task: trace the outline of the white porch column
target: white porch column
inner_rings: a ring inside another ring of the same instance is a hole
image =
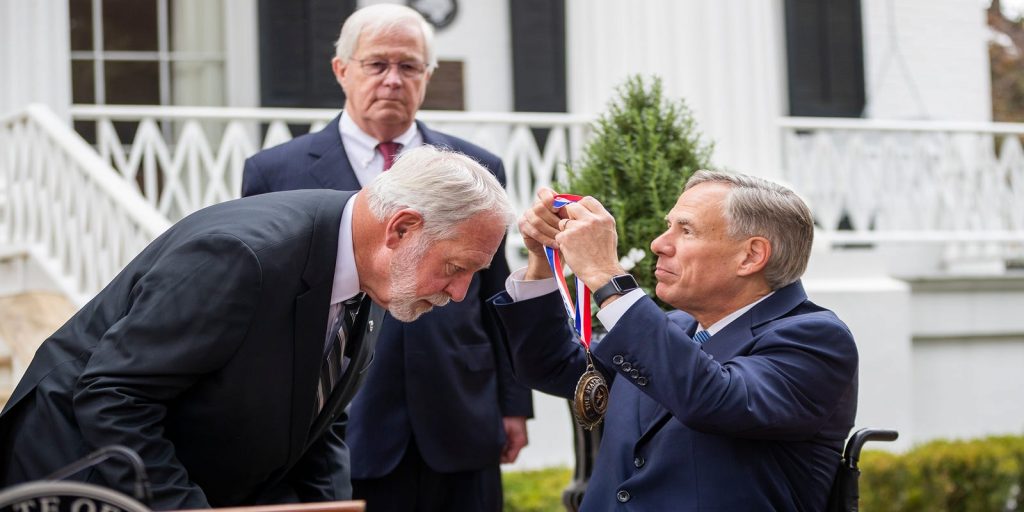
[[[14,111],[32,102],[46,103],[63,118],[67,118],[67,110],[71,102],[69,25],[68,0],[0,0],[0,77],[0,115]]]
[[[785,54],[782,1],[723,0],[715,2],[688,0],[646,0],[639,2],[616,0],[567,0],[568,99],[571,113],[594,114],[603,112],[616,87],[631,73],[662,76],[665,93],[671,98],[684,98],[695,113],[701,130],[715,143],[714,164],[747,173],[778,178],[780,137],[774,121],[785,111]]]
[[[249,0],[224,0],[224,20],[223,24],[226,61],[225,61],[226,101],[227,106],[254,107],[260,106],[258,32],[258,15],[256,2]]]

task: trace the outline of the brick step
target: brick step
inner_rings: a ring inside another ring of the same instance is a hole
[[[30,362],[38,346],[76,311],[74,305],[61,294],[51,292],[31,291],[12,295],[0,296],[0,406],[9,399],[19,377],[15,372],[23,372]]]

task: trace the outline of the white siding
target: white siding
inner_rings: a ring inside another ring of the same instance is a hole
[[[987,49],[988,32],[983,4],[970,0],[862,0],[864,26],[865,70],[869,103],[869,117],[885,119],[909,119],[987,121],[991,119],[991,97],[989,63]]]
[[[22,108],[29,103],[37,102],[47,104],[63,117],[71,101],[70,74],[68,0],[0,0],[0,116]]]

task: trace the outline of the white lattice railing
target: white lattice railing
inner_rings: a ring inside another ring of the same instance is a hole
[[[279,144],[292,138],[291,124],[317,131],[338,114],[336,110],[307,109],[80,106],[71,108],[74,120],[96,122],[97,147],[101,157],[117,169],[127,181],[138,184],[147,201],[172,220],[205,206],[239,196],[243,160],[260,149]],[[522,210],[530,205],[537,186],[552,184],[565,162],[578,157],[588,129],[588,119],[565,114],[421,112],[420,118],[435,128],[467,139],[502,157],[508,177],[508,190],[516,207]],[[130,125],[134,132],[133,140],[122,140],[114,126],[118,122]],[[546,129],[549,133],[543,146],[537,144],[532,129]]]
[[[81,306],[98,291],[145,246],[168,227],[169,223],[108,165],[100,159],[90,146],[47,107],[33,104],[21,112],[0,119],[0,245],[9,254],[20,250],[36,259],[73,302]]]
[[[824,238],[837,243],[941,243],[946,259],[970,257],[1020,258],[1024,253],[1024,162],[1020,141],[1024,125],[985,123],[898,122],[810,118],[780,119],[784,142],[782,177],[810,201]],[[338,113],[334,110],[83,106],[72,107],[75,121],[94,122],[99,153],[161,213],[173,221],[195,209],[238,196],[243,159],[259,150],[291,139],[290,124],[319,129]],[[435,128],[466,138],[501,156],[506,166],[510,195],[520,212],[531,203],[535,188],[555,181],[566,162],[577,159],[590,129],[589,118],[560,114],[421,112],[421,118]],[[548,129],[544,144],[539,146],[532,132],[536,129]],[[122,140],[115,125],[134,134],[131,140]]]
[[[835,242],[866,243],[946,243],[947,258],[986,256],[1001,258],[1020,258],[1024,253],[1024,152],[1021,145],[1024,124],[992,123],[899,122],[871,120],[804,118],[781,119],[784,145],[783,175],[810,203],[824,235]]]

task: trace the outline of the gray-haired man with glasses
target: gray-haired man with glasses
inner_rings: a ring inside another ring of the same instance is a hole
[[[409,325],[386,319],[364,387],[352,402],[346,438],[350,446],[354,497],[367,500],[370,509],[378,512],[392,510],[492,511],[501,509],[500,462],[512,462],[527,442],[526,419],[533,415],[530,391],[516,382],[501,340],[502,330],[486,305],[487,298],[502,290],[509,271],[501,246],[489,268],[476,273],[464,301],[429,313]],[[332,61],[333,73],[347,96],[343,112],[322,130],[259,153],[246,162],[242,186],[243,195],[304,188],[360,189],[389,168],[397,153],[422,144],[447,147],[473,157],[505,184],[504,168],[498,157],[463,140],[433,130],[414,120],[437,62],[432,28],[415,10],[396,4],[375,4],[356,11],[344,22]]]

